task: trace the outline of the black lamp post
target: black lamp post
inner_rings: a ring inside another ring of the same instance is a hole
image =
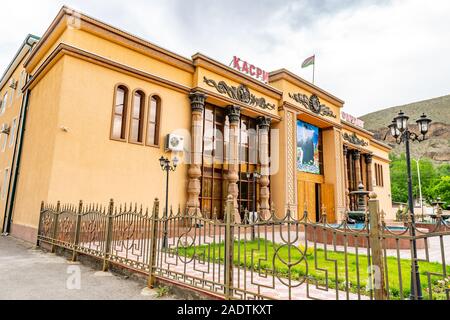
[[[255,223],[254,218],[255,218],[256,210],[256,184],[259,178],[260,180],[261,176],[258,172],[252,172],[254,173],[247,172],[246,176],[249,181],[251,179],[253,187],[253,191],[252,196],[253,194],[252,201],[252,223]],[[252,229],[252,240],[256,239],[255,238],[255,228],[253,224]]]
[[[412,244],[413,246],[413,259],[411,271],[411,288],[410,299],[415,299],[422,300],[422,291],[419,273],[419,267],[417,261],[417,249],[415,235],[415,221],[413,200],[411,168],[410,149],[410,141],[416,141],[421,142],[427,139],[425,136],[427,134],[431,120],[427,118],[424,113],[417,122],[421,136],[409,130],[408,125],[408,121],[409,117],[405,115],[401,110],[396,118],[394,118],[392,123],[388,126],[391,134],[396,140],[397,144],[405,143],[406,151],[408,193],[408,205],[410,210],[412,227],[411,228],[410,233],[413,238]],[[415,279],[415,285],[414,282],[414,277]]]
[[[164,222],[163,241],[162,248],[165,248],[164,249],[168,247],[168,232],[167,228],[168,210],[168,201],[169,179],[169,172],[171,171],[175,171],[179,160],[175,157],[172,162],[174,163],[171,166],[171,162],[168,158],[164,158],[163,156],[159,159],[160,165],[162,170],[166,172],[166,194],[165,201]]]

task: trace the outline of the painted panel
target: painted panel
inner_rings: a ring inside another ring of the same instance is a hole
[[[315,174],[320,174],[319,153],[319,129],[312,125],[302,121],[298,120],[297,123],[297,140],[296,144],[297,158],[297,170],[303,172]]]

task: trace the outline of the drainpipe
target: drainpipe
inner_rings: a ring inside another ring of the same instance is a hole
[[[22,148],[24,137],[26,118],[28,108],[29,96],[31,90],[27,89],[22,102],[17,139],[14,148],[14,152],[10,174],[6,206],[5,207],[5,217],[3,227],[3,235],[8,235],[10,232],[12,219],[12,215],[15,198],[16,194],[17,182],[19,174],[19,170],[22,151]],[[27,83],[29,80],[31,76],[27,75]]]

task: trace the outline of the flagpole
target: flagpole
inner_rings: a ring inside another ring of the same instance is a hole
[[[313,79],[312,83],[314,84],[315,80],[315,66],[316,62],[315,55],[314,56],[313,71]]]

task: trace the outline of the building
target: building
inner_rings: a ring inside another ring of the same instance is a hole
[[[377,192],[383,211],[391,213],[388,146],[374,139],[371,133],[341,118],[342,100],[284,69],[270,72],[265,83],[198,53],[188,59],[88,16],[63,7],[41,39],[29,36],[1,80],[2,111],[0,122],[5,124],[1,136],[0,162],[2,173],[0,222],[4,231],[30,241],[36,238],[40,201],[74,203],[82,199],[86,202],[107,203],[111,197],[117,202],[134,202],[150,205],[155,197],[164,198],[165,180],[158,160],[161,156],[176,157],[182,160],[176,171],[170,174],[169,203],[192,209],[200,207],[204,215],[222,214],[225,197],[230,193],[235,197],[236,219],[244,209],[253,209],[255,194],[260,212],[268,214],[272,202],[277,215],[283,215],[288,207],[296,214],[306,207],[312,219],[319,219],[322,210],[326,210],[328,221],[341,221],[346,207],[355,206],[347,191],[356,189],[360,180],[367,189]],[[175,140],[169,142],[185,143],[182,151],[166,152],[166,138],[170,133]],[[246,173],[261,173],[256,185]]]

